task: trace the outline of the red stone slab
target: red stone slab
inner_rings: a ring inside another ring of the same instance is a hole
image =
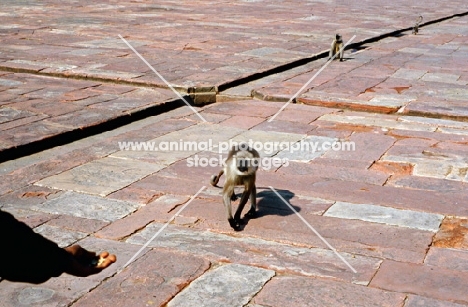
[[[221,122],[222,125],[230,126],[242,129],[246,129],[247,130],[265,121],[265,119],[263,118],[247,116],[233,116]],[[203,115],[208,114],[210,114],[206,112],[203,112]]]
[[[256,130],[276,132],[290,133],[303,134],[310,134],[316,127],[313,125],[306,124],[304,123],[287,121],[283,120],[279,120],[275,118],[274,120],[270,122],[266,121],[252,128],[252,130]]]
[[[99,306],[107,306],[114,307],[117,303],[122,306],[163,306],[182,289],[186,287],[190,282],[198,277],[210,268],[210,264],[207,260],[188,254],[175,252],[162,249],[154,249],[133,263],[126,269],[111,279],[101,284],[90,293],[86,294],[75,303],[76,306],[87,306],[94,305],[98,302]]]
[[[431,247],[424,262],[428,265],[440,267],[458,271],[463,272],[468,272],[468,250],[463,250],[448,248]]]
[[[339,307],[360,306],[370,306],[393,307],[402,306],[405,299],[405,295],[401,293],[395,293],[337,281],[315,278],[284,276],[277,276],[267,283],[259,293],[253,298],[253,303],[263,306],[279,307],[284,306],[302,306],[306,307],[327,306]]]
[[[373,287],[391,291],[406,293],[411,293],[441,300],[447,300],[467,304],[468,302],[468,294],[466,290],[466,285],[468,281],[468,272],[463,272],[434,267],[426,265],[405,263],[385,260],[382,264],[376,275],[369,285]]]
[[[379,160],[382,155],[391,147],[396,140],[392,137],[387,136],[373,133],[354,133],[348,140],[355,143],[355,151],[330,151],[325,154],[324,157],[329,158],[334,158],[351,160],[364,161],[368,161],[370,165],[374,161]]]
[[[263,107],[259,108],[256,104],[256,101],[240,101],[236,102],[225,102],[206,107],[206,111],[212,113],[217,113],[225,115],[250,116],[264,118],[274,115],[279,109],[272,107]]]
[[[49,225],[59,227],[65,229],[81,232],[88,233],[93,233],[109,224],[103,221],[83,218],[72,216],[62,215],[50,221],[46,224]]]
[[[363,182],[378,185],[383,185],[388,179],[389,175],[379,171],[357,169],[352,167],[327,165],[313,164],[314,159],[311,164],[305,163],[290,161],[288,166],[283,166],[277,173],[281,174],[282,173],[286,174],[310,176],[313,177],[327,178],[341,180]]]
[[[459,304],[447,301],[439,300],[421,296],[413,295],[409,295],[406,301],[404,306],[407,307],[463,307],[467,305],[465,305]]]

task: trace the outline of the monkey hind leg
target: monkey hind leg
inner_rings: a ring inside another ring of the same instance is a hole
[[[250,193],[250,203],[251,205],[249,210],[245,215],[246,217],[250,219],[255,218],[257,217],[256,204],[256,188],[254,185]]]

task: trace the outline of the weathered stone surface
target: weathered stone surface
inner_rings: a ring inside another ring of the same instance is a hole
[[[222,125],[230,126],[242,129],[249,129],[261,123],[266,120],[264,118],[248,116],[233,116],[221,122]]]
[[[339,142],[339,140],[335,138],[326,137],[322,136],[310,135],[303,139],[298,142],[290,144],[290,146],[280,151],[274,157],[282,159],[287,159],[293,161],[299,161],[308,162],[317,158],[325,154],[327,151],[332,150],[331,147],[332,144]]]
[[[444,248],[459,248],[464,249],[468,248],[468,219],[466,218],[451,217],[449,216],[443,220],[439,231],[434,238],[434,246]]]
[[[151,175],[133,184],[110,195],[109,198],[111,198],[133,202],[142,204],[146,204],[158,197],[164,194],[183,195],[192,196],[203,187],[209,185],[209,178],[204,181],[190,181],[183,178],[172,178],[155,175]]]
[[[369,286],[397,292],[411,293],[429,297],[441,300],[447,300],[468,304],[468,296],[465,286],[468,280],[468,272],[462,272],[418,264],[413,264],[397,262],[385,260],[380,267],[376,275]]]
[[[199,123],[199,124],[188,127],[187,128],[172,132],[151,140],[150,141],[156,143],[160,149],[160,151],[166,151],[170,152],[175,151],[191,152],[193,154],[202,151],[218,151],[218,147],[221,142],[225,142],[231,138],[245,131],[244,130],[232,127],[228,127],[217,124],[205,123]],[[165,144],[167,146],[171,142],[176,142],[177,144],[174,149],[161,149],[161,145]],[[182,143],[183,150],[179,147]]]
[[[207,108],[207,112],[213,113],[217,113],[225,115],[240,116],[244,116],[246,115],[256,117],[265,118],[273,115],[279,110],[273,107],[265,107],[259,108],[255,106],[255,101],[239,101],[235,102],[228,102],[214,105]]]
[[[254,303],[263,306],[279,307],[284,306],[305,306],[309,307],[322,306],[346,307],[351,306],[358,306],[362,307],[375,306],[386,306],[391,307],[402,306],[405,299],[405,294],[389,292],[362,286],[349,284],[337,281],[323,279],[300,277],[279,276],[272,279],[253,300]]]
[[[157,164],[162,169],[179,160],[184,159],[194,154],[190,151],[173,151],[169,152],[163,151],[149,151],[151,150],[142,151],[124,150],[113,153],[110,157],[113,157],[123,159],[128,159],[137,160],[154,164]]]
[[[412,161],[417,161],[415,164],[413,174],[416,176],[428,177],[444,179],[468,182],[468,163],[460,161],[444,159],[442,160],[435,160],[416,158]]]
[[[369,118],[363,115],[361,116],[356,115],[336,114],[327,114],[320,117],[320,120],[360,125],[369,126],[375,126],[388,129],[395,129],[417,131],[435,131],[435,127],[420,125],[422,124],[409,123],[405,123],[397,121],[397,119],[391,119]]]
[[[150,251],[134,262],[128,267],[109,280],[100,285],[90,293],[87,293],[73,305],[80,306],[86,306],[98,304],[101,306],[115,306],[115,304],[129,306],[162,306],[166,303],[183,288],[209,268],[210,263],[204,259],[190,255],[161,249],[157,249]]]
[[[394,137],[372,133],[355,133],[346,141],[353,142],[349,145],[355,145],[347,147],[345,143],[343,143],[342,150],[332,150],[327,152],[324,156],[326,158],[334,158],[361,161],[368,161],[370,165],[374,161],[379,160],[382,155],[392,146],[395,141]]]
[[[179,227],[169,226],[148,245],[154,247],[165,247],[198,255],[217,261],[227,261],[236,263],[247,264],[264,267],[282,272],[291,272],[308,276],[321,276],[332,277],[353,282],[359,284],[367,284],[380,263],[378,259],[340,252],[341,256],[357,270],[356,274],[330,250],[319,248],[304,248],[252,238],[238,238],[206,231],[190,231]],[[126,242],[134,244],[144,244],[154,235],[163,224],[157,223],[152,223],[141,232],[131,236]]]
[[[443,217],[442,215],[406,210],[395,209],[390,207],[386,207],[367,204],[357,204],[342,202],[337,202],[325,212],[324,216],[328,216],[349,219],[356,219],[373,222],[412,228],[436,232],[438,229]]]
[[[460,75],[451,74],[443,73],[427,73],[422,77],[422,81],[431,82],[441,82],[446,83],[465,84],[463,83],[459,83],[458,80],[460,77]]]
[[[0,209],[5,212],[8,212],[14,216],[17,220],[22,222],[29,226],[29,227],[34,228],[45,223],[50,220],[57,218],[57,215],[49,214],[27,209],[15,208],[17,206],[7,205],[5,206],[0,206]]]
[[[110,223],[104,221],[92,219],[82,218],[74,216],[65,215],[61,215],[49,221],[46,225],[54,226],[69,230],[81,232],[89,234],[89,233],[93,233],[104,227]]]
[[[285,164],[277,173],[304,175],[315,177],[362,182],[378,185],[383,185],[388,179],[389,175],[381,172],[370,170],[364,170],[345,167],[338,167],[327,165],[325,166],[321,165],[296,162],[291,161],[287,165]]]
[[[290,133],[276,132],[274,133],[266,131],[256,130],[248,130],[232,138],[233,142],[246,143],[252,142],[253,146],[256,143],[260,144],[259,147],[254,147],[259,153],[261,157],[271,157],[281,150],[279,146],[282,142],[285,145],[293,144],[304,138],[306,136],[303,134]],[[278,146],[274,146],[277,144]]]
[[[399,68],[392,76],[394,78],[396,78],[408,80],[417,80],[423,76],[426,72],[425,70],[419,70],[403,68]]]
[[[107,157],[102,159],[93,161],[57,175],[52,176],[36,182],[37,185],[60,189],[99,195],[104,196],[122,188],[148,175],[156,172],[164,166],[145,162]]]
[[[453,120],[448,120],[436,118],[421,117],[417,116],[400,116],[399,119],[400,121],[412,123],[419,123],[427,125],[431,125],[439,127],[447,127],[451,128],[468,129],[468,125],[466,122],[462,122]]]
[[[57,243],[61,247],[65,247],[71,245],[80,239],[84,238],[88,234],[83,232],[73,231],[69,230],[60,228],[55,226],[51,226],[47,224],[42,224],[34,229],[35,232],[38,233],[52,241]]]
[[[235,264],[226,264],[206,273],[194,281],[186,288],[172,299],[168,304],[167,307],[184,306],[210,307],[219,306],[233,307],[243,305],[249,302],[254,295],[262,288],[265,283],[275,275],[274,271],[259,268],[245,265]]]
[[[468,272],[468,251],[464,250],[460,250],[449,248],[445,248],[431,247],[424,262],[425,264],[454,270],[459,271],[463,271]]]
[[[409,295],[405,303],[404,307],[463,307],[467,305],[465,305],[459,304],[447,301],[439,300],[431,298],[421,296],[413,295]]]
[[[388,186],[379,186],[356,182],[349,181],[329,180],[314,180],[315,178],[304,179],[302,176],[290,176],[282,178],[271,178],[264,175],[261,179],[263,185],[277,185],[280,179],[288,179],[281,184],[282,189],[288,189],[293,190],[297,193],[305,195],[354,203],[371,203],[377,205],[389,206],[394,208],[415,210],[446,215],[464,216],[468,216],[468,209],[461,205],[465,203],[465,199],[467,195],[465,190],[441,192],[442,191],[430,191],[400,188]]]
[[[174,209],[188,201],[188,197],[184,196],[164,195],[152,202],[142,207],[132,214],[114,222],[101,230],[95,234],[98,237],[118,240],[128,236],[147,225],[151,222],[155,221],[166,222],[175,214]]]
[[[303,123],[298,122],[294,122],[276,119],[275,118],[272,122],[265,121],[256,126],[251,129],[254,130],[258,130],[265,131],[278,132],[291,133],[306,134],[315,129],[315,126]]]
[[[114,221],[123,217],[136,210],[139,206],[138,204],[115,200],[108,199],[90,195],[76,193],[74,192],[64,192],[61,196],[32,207],[33,209],[38,211],[56,214],[66,214],[83,218],[94,219],[104,221]]]
[[[425,177],[409,176],[405,176],[401,178],[397,177],[388,181],[387,181],[386,185],[404,188],[419,189],[424,190],[439,191],[443,192],[452,191],[459,191],[462,189],[466,188],[465,184],[462,182],[444,179]]]

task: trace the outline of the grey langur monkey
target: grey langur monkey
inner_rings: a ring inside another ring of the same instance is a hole
[[[417,33],[418,35],[419,30],[419,26],[423,19],[424,18],[420,15],[416,21],[415,26],[413,28],[412,34],[416,35]]]
[[[232,147],[228,154],[224,169],[221,170],[218,175],[212,175],[210,182],[215,187],[223,173],[225,174],[225,182],[223,188],[223,200],[229,224],[234,230],[239,231],[241,228],[241,214],[244,207],[248,200],[250,199],[250,208],[245,216],[250,217],[254,217],[256,213],[256,187],[255,183],[257,170],[259,165],[260,159],[259,153],[254,149],[243,143]],[[244,186],[244,190],[238,207],[233,217],[232,213],[231,200],[235,200],[236,198],[234,191],[235,186]]]
[[[340,61],[343,61],[343,57],[344,47],[342,37],[340,34],[336,34],[331,46],[329,54],[329,59],[331,59],[334,55],[338,53],[339,54],[338,59],[339,57]]]

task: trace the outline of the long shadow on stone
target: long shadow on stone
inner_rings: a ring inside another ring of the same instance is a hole
[[[277,196],[274,192],[268,189],[263,191],[263,188],[257,188],[257,191],[262,190],[261,192],[257,192],[257,211],[254,217],[245,214],[242,220],[241,228],[237,231],[240,231],[244,229],[250,219],[254,219],[269,215],[287,216],[295,213],[286,205],[282,199]],[[295,194],[288,190],[275,189],[297,212],[301,212],[301,208],[293,205],[289,202],[294,196]],[[247,203],[247,208],[250,203]]]

